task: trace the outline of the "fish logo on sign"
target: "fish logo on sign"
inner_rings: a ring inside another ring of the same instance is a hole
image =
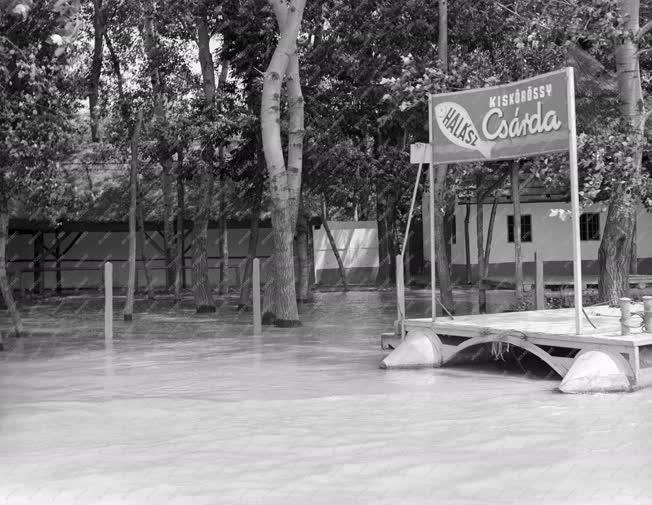
[[[490,142],[480,139],[478,132],[473,123],[468,112],[463,107],[456,103],[452,102],[442,102],[435,106],[434,113],[439,127],[447,139],[456,145],[464,148],[478,151],[488,160],[491,156],[491,151],[496,142]]]

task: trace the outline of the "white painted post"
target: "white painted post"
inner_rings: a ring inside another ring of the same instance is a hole
[[[434,325],[436,318],[436,269],[435,246],[435,216],[434,193],[434,171],[435,149],[434,142],[433,115],[433,108],[432,95],[429,94],[429,122],[428,126],[429,132],[429,140],[431,152],[429,167],[429,213],[430,221],[429,225],[430,231],[430,250],[431,278],[431,300],[432,322]]]
[[[620,298],[619,301],[621,313],[621,320],[620,318],[621,326],[621,335],[628,335],[632,332],[630,331],[631,311],[631,298]]]
[[[403,256],[400,254],[396,256],[396,278],[397,300],[397,308],[401,339],[405,338],[405,298],[404,273]]]
[[[575,101],[574,71],[572,67],[567,67],[568,91],[567,95],[568,111],[569,133],[569,158],[571,190],[572,222],[573,252],[574,286],[575,317],[576,335],[582,335],[582,305],[583,307],[582,292],[581,248],[580,237],[580,224],[579,189],[577,159],[576,128]]]
[[[111,344],[113,337],[113,267],[112,263],[107,261],[104,265],[104,277],[105,299],[105,314],[104,328],[105,344]]]
[[[260,275],[260,259],[254,258],[252,266],[252,283],[253,285],[252,294],[254,335],[262,335],[261,302]]]
[[[644,331],[648,333],[652,333],[652,296],[643,296],[644,314]]]

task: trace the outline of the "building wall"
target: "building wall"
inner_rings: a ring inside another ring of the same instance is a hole
[[[540,254],[546,264],[546,273],[572,275],[572,226],[570,218],[563,221],[557,217],[550,217],[550,210],[555,209],[562,209],[570,211],[570,203],[557,202],[521,203],[522,215],[530,215],[532,224],[532,242],[522,242],[522,255],[527,275],[533,267],[534,253]],[[513,215],[513,204],[499,204],[496,214],[490,258],[490,274],[513,274],[514,245],[508,241],[507,216]],[[637,251],[640,273],[652,273],[652,215],[641,208],[637,216]],[[456,209],[456,241],[452,246],[452,261],[454,273],[459,278],[466,265],[464,230],[466,205],[458,205]],[[597,262],[600,240],[581,241],[581,252],[583,263],[583,271],[588,274],[597,273]],[[477,268],[477,257],[475,205],[471,205],[469,226],[470,252],[471,263],[475,272]],[[430,259],[429,242],[429,221],[427,199],[423,205],[424,213],[424,255],[426,262]],[[600,213],[600,228],[602,236],[607,214],[599,205],[593,205],[584,211]],[[487,203],[484,207],[484,235],[485,241],[491,213],[491,205]]]
[[[62,285],[63,289],[98,288],[102,282],[102,269],[104,261],[111,261],[114,266],[114,286],[120,288],[126,286],[128,274],[128,232],[86,232],[62,258]],[[12,273],[33,268],[34,246],[34,237],[30,234],[12,234],[7,246],[7,257],[8,271]],[[235,285],[238,279],[242,277],[249,241],[249,229],[228,229],[229,261],[229,285]],[[148,242],[145,246],[145,252],[149,262],[151,276],[156,287],[163,287],[165,282],[164,259],[161,253]],[[215,285],[219,282],[219,269],[220,260],[218,229],[209,229],[208,234],[209,259],[208,263],[211,282]],[[257,256],[264,258],[271,255],[272,247],[271,228],[260,228]],[[145,281],[141,252],[141,241],[137,240],[137,274],[139,286],[144,287]],[[52,289],[56,288],[56,272],[47,270],[44,274],[44,289]],[[191,284],[191,275],[192,257],[190,249],[185,256],[187,286]],[[33,281],[33,274],[25,271],[22,275],[25,289],[31,288]],[[56,269],[56,263],[50,255],[43,263],[45,269]],[[50,247],[54,242],[54,233],[46,233],[44,237],[46,247]],[[162,237],[157,233],[147,232],[157,243],[162,245]],[[60,245],[63,251],[77,233],[73,233]],[[261,276],[265,279],[266,261],[261,261]],[[186,247],[191,244],[192,234],[186,240]]]
[[[346,271],[347,281],[352,284],[375,284],[379,265],[377,221],[339,222],[329,221],[329,225]],[[320,284],[337,284],[340,280],[338,264],[323,226],[313,228],[313,240],[315,272],[315,283]]]

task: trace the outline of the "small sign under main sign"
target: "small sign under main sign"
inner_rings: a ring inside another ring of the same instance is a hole
[[[434,160],[435,164],[508,159],[569,150],[568,99],[568,70],[564,69],[525,80],[498,86],[435,95],[431,95],[431,127],[434,134]]]

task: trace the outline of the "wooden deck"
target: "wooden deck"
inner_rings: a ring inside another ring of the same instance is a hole
[[[406,332],[418,328],[431,328],[440,340],[444,364],[463,350],[473,346],[497,342],[508,343],[526,350],[540,357],[563,377],[570,367],[576,355],[583,350],[598,349],[620,354],[627,360],[632,370],[636,385],[652,383],[652,333],[643,333],[640,328],[633,328],[630,335],[621,335],[619,308],[601,306],[584,309],[595,329],[585,317],[582,335],[575,335],[574,309],[563,309],[457,316],[453,319],[439,316],[434,324],[429,318],[419,319],[407,319],[405,323]],[[392,346],[390,335],[386,334],[382,341],[383,346]],[[633,313],[643,310],[642,303],[631,307]],[[634,316],[632,325],[636,326],[640,319]]]

